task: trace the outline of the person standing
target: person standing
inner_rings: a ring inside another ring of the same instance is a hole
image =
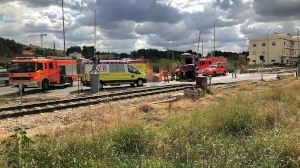
[[[237,78],[237,63],[234,63],[233,68],[233,70],[231,74],[232,74],[232,78]]]

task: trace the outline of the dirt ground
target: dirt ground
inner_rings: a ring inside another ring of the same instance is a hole
[[[270,82],[248,83],[240,83],[237,87],[223,88],[212,87],[213,92],[198,99],[193,99],[185,98],[182,91],[138,98],[114,102],[110,102],[103,104],[99,104],[49,113],[45,113],[3,120],[0,120],[0,140],[4,139],[13,134],[15,129],[19,127],[25,127],[29,136],[43,135],[60,136],[66,134],[76,134],[80,135],[83,132],[88,132],[100,130],[104,128],[112,128],[125,123],[144,123],[149,126],[157,126],[171,118],[180,115],[189,115],[196,110],[208,108],[212,105],[223,100],[227,97],[235,96],[240,92],[257,90],[283,84],[295,80],[289,79],[291,80],[274,81]]]

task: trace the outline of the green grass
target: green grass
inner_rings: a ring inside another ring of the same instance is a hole
[[[300,112],[300,104],[299,99],[300,88],[299,80],[297,84],[283,86],[252,92],[242,92],[235,97],[231,97],[219,104],[205,110],[200,109],[189,116],[181,116],[175,117],[158,127],[150,127],[140,124],[123,125],[117,128],[95,133],[91,136],[62,137],[57,139],[49,137],[38,137],[33,140],[27,138],[25,130],[18,130],[16,135],[8,142],[3,143],[3,154],[0,160],[0,166],[5,167],[125,167],[151,167],[155,168],[180,167],[270,167],[300,167],[300,126],[299,122]]]

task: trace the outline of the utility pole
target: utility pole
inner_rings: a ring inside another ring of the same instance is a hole
[[[174,61],[174,50],[172,50],[172,58]]]
[[[269,29],[268,27],[267,34],[267,64],[270,64],[269,55]]]
[[[297,41],[298,41],[298,57],[300,57],[300,43],[299,43],[300,42],[300,39],[299,39],[300,37],[299,37],[299,29],[297,29]],[[300,60],[298,60],[300,62]],[[300,58],[299,58],[300,59]]]
[[[214,41],[213,42],[214,44],[213,57],[215,57],[215,31],[216,21],[214,24]]]
[[[297,71],[297,77],[300,77],[300,46],[299,48],[300,44],[300,42],[299,44],[300,40],[299,37],[300,39],[299,34],[299,29],[297,29],[297,33],[298,47],[298,63],[297,68],[298,66]]]
[[[35,35],[31,35],[27,37],[35,37],[40,36],[41,49],[43,49],[43,37],[46,37],[48,35],[45,33],[43,34]]]
[[[53,45],[54,52],[56,52],[56,49],[55,42],[54,40]]]
[[[31,35],[27,37],[35,37],[39,36],[40,37],[40,41],[41,45],[40,46],[42,51],[42,55],[44,55],[43,44],[43,37],[46,37],[48,35],[45,33],[43,34],[35,35]]]
[[[65,57],[66,52],[65,51],[65,23],[64,19],[65,21],[64,16],[64,0],[62,0],[62,13],[63,27],[63,42],[64,40],[63,44],[64,42],[64,47],[63,56]]]
[[[96,29],[97,31],[96,26],[96,9],[94,12],[94,18],[95,16],[94,21],[94,56],[93,56],[94,58],[93,67],[90,73],[91,84],[91,88],[92,94],[97,93],[100,91],[98,90],[102,88],[102,83],[100,83],[99,78],[99,70],[97,69],[98,61],[96,57]]]
[[[203,46],[204,44],[202,39],[202,50],[201,54],[203,58],[203,48],[204,50]]]
[[[217,19],[214,23],[214,39],[213,44],[214,42],[213,46],[214,44],[213,48],[214,46],[213,57],[215,57],[216,47],[215,42],[216,44],[216,25],[219,19]]]
[[[43,35],[41,33],[40,37],[41,35],[40,41],[41,39],[41,48],[43,51]]]
[[[167,51],[167,59],[169,59],[169,49],[167,47],[166,51],[167,49],[166,53]]]
[[[199,31],[198,45],[197,49],[197,53],[199,56],[200,45],[201,35],[201,31]]]
[[[97,22],[96,21],[96,14],[97,14],[95,9],[94,14],[94,47],[96,52],[96,30],[97,32],[96,26]]]
[[[53,46],[54,52],[53,53],[55,57],[55,54],[58,60],[58,54],[56,52],[56,45],[55,41],[53,41]]]

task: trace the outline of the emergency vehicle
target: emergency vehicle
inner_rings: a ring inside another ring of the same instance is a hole
[[[214,65],[222,64],[225,67],[227,67],[227,58],[223,57],[213,57],[211,58],[203,58],[199,59],[196,63],[197,64],[196,69],[197,74],[202,74],[202,71],[208,68],[209,66]]]
[[[215,77],[215,76],[222,75],[226,76],[226,75],[228,71],[227,65],[222,63],[216,63],[218,64],[211,65],[206,68],[203,70],[202,71],[202,75],[205,76],[211,75]]]
[[[221,74],[226,75],[227,71],[228,73],[227,66],[227,58],[223,57],[200,58],[197,58],[193,55],[189,53],[185,53],[181,55],[181,63],[182,65],[178,68],[177,69],[179,70],[173,70],[173,72],[180,72],[179,75],[175,74],[178,76],[179,80],[190,80],[194,81],[196,76],[201,75],[203,75],[203,72],[205,73],[204,75],[213,75],[215,76]],[[208,68],[213,65],[218,65],[217,66],[217,68],[213,68],[214,66],[212,68]]]
[[[9,75],[9,85],[13,87],[19,87],[20,83],[24,92],[24,88],[39,88],[43,90],[48,90],[50,86],[58,86],[67,85],[72,86],[73,82],[77,80],[77,65],[76,61],[69,58],[38,58],[20,57],[11,61],[8,67]]]
[[[99,72],[99,88],[102,90],[103,86],[110,85],[114,85],[129,84],[132,86],[142,86],[145,82],[146,84],[146,77],[145,70],[139,70],[134,64],[134,62],[127,60],[101,60],[100,62],[99,60],[97,67],[96,67]],[[89,60],[83,60],[82,63],[82,69],[84,73],[82,76],[81,81],[82,82],[84,86],[89,86],[91,85],[90,80],[90,72],[92,71],[93,67],[93,61]]]

